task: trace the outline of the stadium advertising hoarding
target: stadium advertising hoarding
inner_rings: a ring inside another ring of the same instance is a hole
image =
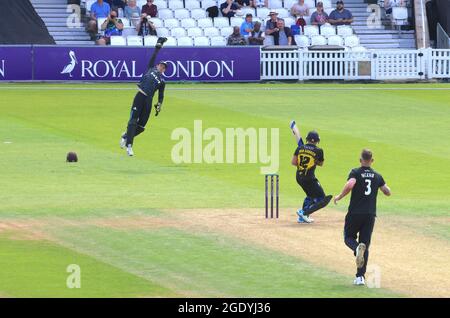
[[[1,56],[5,56],[6,64],[15,65],[14,69],[20,76],[1,78],[5,80],[71,81],[137,81],[145,70],[148,64],[153,48],[111,47],[93,47],[33,46],[23,52],[14,48],[4,48]],[[248,47],[244,48],[165,48],[160,51],[157,61],[164,60],[169,64],[165,75],[166,81],[215,81],[219,82],[232,81],[260,81],[260,53],[258,47]]]
[[[0,46],[0,81],[31,80],[32,76],[32,46]]]

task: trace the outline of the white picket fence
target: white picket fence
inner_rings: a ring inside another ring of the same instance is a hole
[[[330,51],[308,51],[304,50],[286,51],[261,51],[261,80],[268,80],[413,80],[439,78],[450,78],[450,50],[424,49],[420,50],[374,50],[362,52]]]

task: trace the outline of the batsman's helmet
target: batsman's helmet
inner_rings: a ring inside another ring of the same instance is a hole
[[[310,131],[307,135],[306,140],[308,141],[315,142],[319,142],[320,140],[320,139],[319,135],[317,131]]]

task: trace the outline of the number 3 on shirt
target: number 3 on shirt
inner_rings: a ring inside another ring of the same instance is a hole
[[[372,190],[371,187],[371,180],[369,179],[365,179],[366,184],[367,183],[366,187],[366,191],[363,193],[366,195],[370,195]]]

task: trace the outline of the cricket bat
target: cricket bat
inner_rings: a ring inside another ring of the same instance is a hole
[[[290,128],[295,138],[297,145],[299,146],[303,145],[303,140],[302,140],[300,132],[297,125],[296,124],[295,120],[292,120],[290,123]]]

